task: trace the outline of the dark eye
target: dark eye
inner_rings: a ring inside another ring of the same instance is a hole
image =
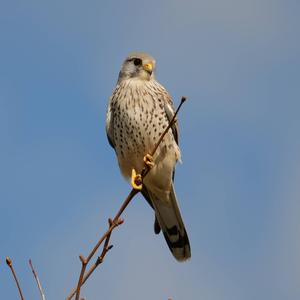
[[[142,60],[138,58],[135,58],[133,61],[135,66],[141,65],[142,64]]]

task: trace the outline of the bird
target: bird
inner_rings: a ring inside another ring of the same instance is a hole
[[[181,214],[174,187],[175,164],[182,159],[178,141],[178,125],[175,121],[166,134],[152,157],[150,154],[175,113],[172,99],[169,93],[155,78],[156,61],[152,56],[144,52],[132,52],[127,56],[122,65],[115,88],[108,102],[106,117],[106,132],[109,143],[115,151],[121,173],[126,178],[130,180],[133,188],[139,190],[153,209],[155,214],[154,231],[158,235],[161,230],[171,252],[177,261],[187,261],[191,256],[191,249],[189,240]],[[141,179],[141,173],[146,163],[151,169],[139,185],[137,179]]]

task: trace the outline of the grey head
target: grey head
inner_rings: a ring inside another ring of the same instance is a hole
[[[148,54],[143,52],[133,52],[128,55],[128,56],[123,63],[119,74],[119,78],[118,81],[120,81],[126,79],[132,79],[134,78],[148,81],[154,78],[154,74],[153,72],[155,68],[155,63],[156,63],[154,58]]]

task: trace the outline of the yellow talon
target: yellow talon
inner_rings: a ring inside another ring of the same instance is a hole
[[[142,178],[141,174],[137,174],[135,170],[136,169],[132,169],[131,182],[131,186],[132,184],[133,189],[138,190],[142,190]]]
[[[149,154],[146,154],[143,159],[145,164],[151,169],[155,164],[154,161],[153,157]]]

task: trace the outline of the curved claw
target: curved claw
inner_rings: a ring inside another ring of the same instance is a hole
[[[132,184],[133,189],[138,190],[142,190],[142,186],[143,186],[142,182],[142,178],[141,174],[137,174],[135,170],[136,169],[132,169],[131,182],[131,186]]]
[[[153,156],[149,155],[151,154],[146,154],[143,159],[145,164],[151,169],[155,164],[154,161]]]

